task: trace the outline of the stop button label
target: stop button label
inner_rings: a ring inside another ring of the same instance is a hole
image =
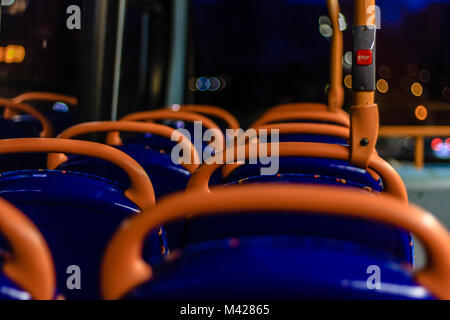
[[[373,60],[373,55],[372,50],[358,50],[356,54],[356,61],[357,65],[363,65],[368,66],[366,65],[371,65]]]

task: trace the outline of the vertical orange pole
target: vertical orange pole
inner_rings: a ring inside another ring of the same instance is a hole
[[[354,0],[355,7],[354,18],[354,25],[352,29],[353,37],[353,63],[352,67],[353,105],[350,112],[351,125],[350,130],[350,163],[355,166],[366,169],[375,150],[378,137],[379,120],[378,107],[374,102],[375,94],[376,52],[376,11],[375,0]]]
[[[424,155],[425,149],[424,136],[418,136],[416,137],[415,148],[415,153],[414,162],[416,169],[422,169],[424,166]]]
[[[355,0],[354,2],[355,18],[354,25],[358,26],[371,25],[375,25],[376,21],[375,16],[375,0]]]
[[[340,9],[338,0],[327,0],[328,9],[331,20],[332,21],[333,35],[331,50],[330,75],[330,87],[328,95],[328,106],[330,111],[334,111],[342,109],[344,103],[345,95],[343,85],[343,67],[342,63],[343,51],[343,35],[340,29],[339,19]]]
[[[354,0],[354,20],[355,18],[354,25],[357,26],[375,26],[376,22],[375,0]],[[371,91],[353,91],[353,105],[357,106],[360,105],[370,105],[374,103],[375,97],[375,93]]]

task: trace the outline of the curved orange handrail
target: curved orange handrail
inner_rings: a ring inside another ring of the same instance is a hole
[[[51,253],[44,238],[34,224],[21,212],[7,201],[0,199],[0,232],[8,241],[12,250],[12,255],[5,258],[5,262],[2,267],[5,274],[12,280],[29,293],[34,300],[52,300],[56,292],[56,277]]]
[[[414,151],[414,164],[417,169],[423,168],[425,164],[425,159],[424,155],[425,149],[425,138],[429,137],[450,136],[450,126],[381,126],[379,132],[379,137],[413,137],[416,141]]]
[[[115,148],[98,143],[74,140],[35,138],[18,139],[0,140],[0,154],[24,153],[66,153],[94,157],[108,161],[116,165],[125,171],[129,178],[130,182],[130,186],[125,192],[125,196],[142,209],[155,204],[155,197],[153,187],[151,182],[143,168],[133,159],[124,153]],[[62,154],[54,162],[48,164],[50,169],[54,169],[67,159],[66,155]]]
[[[210,194],[197,193],[172,195],[162,200],[156,207],[126,221],[114,236],[104,255],[101,278],[102,294],[105,299],[120,299],[134,288],[152,279],[152,268],[142,260],[142,245],[146,235],[157,227],[195,214],[201,216],[243,213],[282,212],[321,214],[371,220],[384,223],[410,231],[420,239],[426,248],[429,261],[426,268],[415,273],[414,277],[417,282],[424,286],[439,298],[450,299],[450,235],[434,216],[414,206],[408,206],[403,202],[386,195],[375,196],[360,190],[326,186],[308,185],[299,186],[271,185],[224,187]]]
[[[23,103],[29,101],[60,101],[68,104],[74,106],[78,106],[78,99],[74,97],[56,93],[38,92],[28,92],[20,95],[16,97],[11,99],[14,103]],[[10,108],[6,108],[4,114],[4,118],[10,118],[17,114],[12,110]]]
[[[7,109],[11,109],[32,115],[34,117],[41,123],[42,129],[41,134],[40,132],[40,137],[44,138],[48,138],[52,137],[54,133],[52,125],[50,121],[40,112],[33,107],[27,104],[23,103],[17,103],[5,98],[0,98],[0,105]],[[7,118],[9,117],[4,117]]]
[[[61,139],[70,139],[84,134],[98,132],[124,131],[131,132],[149,133],[164,137],[170,140],[176,141],[183,145],[186,150],[190,150],[191,157],[187,163],[181,163],[189,172],[193,173],[200,162],[198,152],[190,140],[175,129],[167,126],[153,123],[144,123],[128,121],[116,121],[114,122],[92,122],[79,124],[71,127],[62,132],[58,137]],[[123,145],[121,138],[117,136],[108,140],[107,144],[116,146]],[[49,153],[48,162],[53,164],[55,155]]]
[[[279,130],[279,135],[290,134],[305,134],[320,135],[336,137],[346,139],[348,140],[350,134],[349,129],[341,126],[325,124],[317,123],[279,123],[275,124],[265,125],[258,126],[253,128],[259,133],[259,130],[268,130],[269,132],[272,130]],[[379,179],[378,175],[369,169],[368,170],[375,180]],[[374,154],[378,155],[377,149],[374,149]]]
[[[308,110],[303,111],[296,111],[274,112],[270,112],[264,115],[255,122],[252,127],[278,122],[291,121],[299,120],[310,121],[315,121],[325,123],[340,125],[346,127],[350,127],[350,120],[348,116],[343,112],[318,111]]]
[[[279,112],[300,111],[327,111],[328,107],[327,105],[319,103],[305,102],[299,102],[295,103],[290,103],[278,105],[269,109],[268,111],[263,114],[264,115],[268,114],[269,113],[276,112],[281,113]]]
[[[223,166],[223,177],[225,178],[235,169],[240,165],[237,160],[249,159],[251,153],[249,144],[240,147],[236,146],[232,149],[228,149],[217,155],[217,158],[223,157],[222,163],[227,163],[226,158],[227,154],[234,154],[235,164],[202,164],[191,177],[188,184],[187,191],[199,191],[202,193],[210,193],[209,182],[214,172]],[[283,142],[279,144],[279,156],[284,157],[307,157],[331,159],[348,161],[350,153],[348,147],[339,145],[332,145],[320,143],[296,142]],[[382,178],[385,193],[389,194],[407,203],[408,199],[406,188],[399,174],[385,161],[375,154],[373,154],[370,161],[368,169],[372,170]],[[264,145],[269,157],[271,153],[271,144]],[[264,144],[257,144],[256,148],[260,148]]]
[[[261,130],[279,130],[279,135],[290,134],[302,134],[323,135],[349,139],[349,129],[342,126],[328,124],[316,123],[275,123],[277,124],[262,125],[252,128],[258,131]]]
[[[216,106],[204,105],[180,105],[180,111],[183,111],[204,114],[202,115],[212,116],[222,120],[228,125],[227,129],[233,129],[235,130],[240,128],[240,125],[238,121],[231,113],[226,110]]]
[[[196,122],[198,121],[202,123],[202,126],[208,129],[217,131],[217,135],[220,136],[223,141],[225,141],[224,135],[217,124],[211,120],[206,117],[199,114],[185,111],[158,110],[151,111],[146,111],[134,113],[124,117],[119,121],[147,121],[154,122],[152,121],[171,120],[179,120],[189,122]],[[110,132],[107,137],[107,141],[113,140],[117,140],[120,133],[118,132]]]
[[[58,101],[66,103],[73,106],[78,106],[78,99],[75,97],[56,93],[42,92],[29,92],[19,95],[11,100],[17,103],[20,103],[28,101]]]

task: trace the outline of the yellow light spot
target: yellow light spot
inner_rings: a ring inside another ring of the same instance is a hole
[[[387,93],[389,89],[389,85],[387,81],[383,79],[379,79],[377,83],[377,88],[380,93]]]
[[[327,84],[325,87],[325,95],[328,95],[329,87],[330,89],[330,84]]]
[[[352,87],[352,75],[347,75],[346,77],[345,75],[344,82],[345,86],[349,89],[353,88]]]
[[[411,87],[411,92],[414,94],[412,95],[418,96],[416,97],[422,96],[423,92],[423,88],[421,84],[417,82],[414,82]]]
[[[23,46],[15,45],[10,45],[6,47],[4,57],[4,62],[9,63],[21,63],[25,59],[26,51],[25,53],[25,48]]]
[[[420,105],[416,107],[415,111],[415,115],[417,119],[423,121],[427,119],[428,115],[428,111],[426,107],[422,105]]]

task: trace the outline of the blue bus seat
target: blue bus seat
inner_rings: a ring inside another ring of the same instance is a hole
[[[400,262],[396,261],[376,250],[359,244],[316,237],[288,237],[254,237],[225,239],[195,244],[171,254],[171,257],[154,266],[152,280],[128,293],[123,299],[174,300],[247,299],[268,300],[315,299],[332,299],[336,300],[349,299],[399,299],[403,300],[416,299],[434,299],[433,295],[413,280],[411,268]],[[367,267],[377,265],[382,271],[381,290],[370,290],[367,285],[368,278]]]
[[[124,196],[125,187],[114,182],[88,174],[72,172],[41,170],[9,172],[0,176],[0,196],[12,203],[29,217],[37,226],[47,241],[54,258],[59,292],[69,299],[93,299],[99,297],[98,286],[98,277],[99,265],[103,251],[114,232],[125,219],[134,215],[139,214],[140,210],[136,205]],[[148,260],[153,262],[167,252],[167,246],[165,234],[160,235],[156,232],[150,235],[144,251]],[[67,288],[66,281],[68,277],[67,268],[73,264],[81,268],[81,290],[71,290]]]

